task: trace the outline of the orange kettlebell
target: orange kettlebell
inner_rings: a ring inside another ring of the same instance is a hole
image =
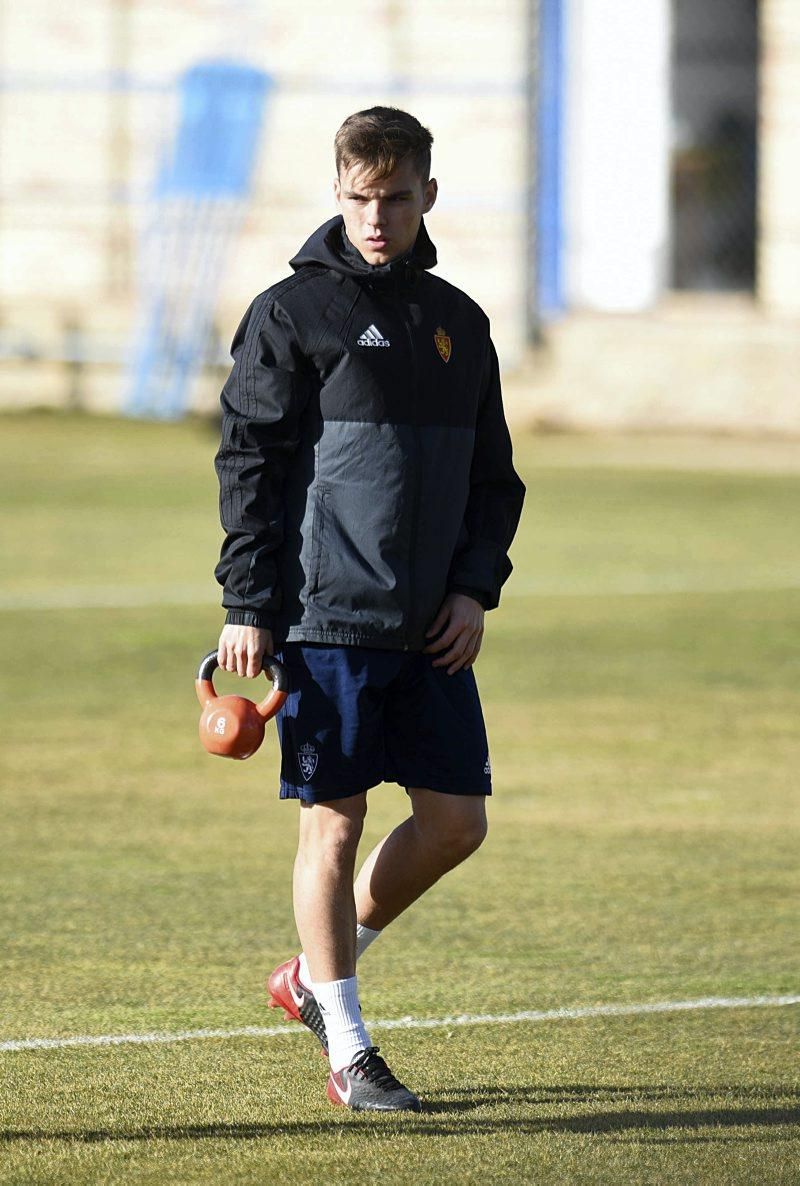
[[[203,709],[199,725],[200,740],[209,753],[242,760],[256,752],[264,737],[266,722],[275,716],[285,702],[289,689],[288,674],[285,667],[272,656],[265,655],[262,659],[262,668],[272,681],[272,689],[264,700],[257,704],[247,698],[237,695],[217,696],[213,683],[213,674],[218,665],[217,650],[206,655],[200,663],[195,683],[196,692]]]

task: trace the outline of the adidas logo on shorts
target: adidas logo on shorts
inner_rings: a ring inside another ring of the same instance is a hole
[[[384,338],[378,328],[372,323],[362,334],[358,339],[359,346],[376,347],[388,347],[391,345],[390,341]]]

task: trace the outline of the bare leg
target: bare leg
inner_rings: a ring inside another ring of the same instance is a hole
[[[355,975],[355,938],[356,914],[353,890],[353,878],[356,854],[366,812],[366,793],[349,798],[311,805],[303,803],[301,807],[298,850],[295,862],[293,884],[295,917],[300,940],[307,959],[313,981],[332,981],[345,979]]]
[[[392,921],[428,889],[446,872],[460,863],[479,847],[486,834],[485,796],[461,796],[444,794],[414,787],[410,792],[413,814],[379,843],[365,861],[356,881],[354,895],[358,923],[379,930]]]

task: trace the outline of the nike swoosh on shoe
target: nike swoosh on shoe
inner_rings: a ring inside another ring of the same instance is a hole
[[[327,1038],[324,1021],[317,1002],[312,992],[300,983],[298,975],[299,961],[297,956],[277,967],[270,975],[267,982],[267,988],[270,1008],[283,1008],[286,1019],[300,1022],[314,1034],[320,1044],[323,1055],[327,1057]]]

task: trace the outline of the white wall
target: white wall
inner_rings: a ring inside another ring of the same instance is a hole
[[[670,75],[670,0],[566,0],[565,195],[564,287],[568,307],[627,312],[647,309],[657,300],[666,283],[669,235]]]
[[[800,164],[800,6],[796,0],[762,0],[761,19],[762,43],[760,160],[758,294],[765,309],[773,315],[795,319],[800,316]]]

